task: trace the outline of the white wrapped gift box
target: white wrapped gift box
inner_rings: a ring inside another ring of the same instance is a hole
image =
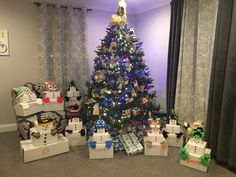
[[[67,97],[79,97],[80,96],[80,92],[75,89],[77,88],[73,87],[70,87],[70,91],[67,91],[66,94]]]
[[[198,155],[202,155],[205,151],[207,143],[208,142],[202,141],[200,141],[196,143],[193,138],[190,138],[190,139],[185,146],[185,147],[190,153]]]
[[[107,141],[111,140],[111,138],[110,134],[107,132],[103,133],[94,133],[93,136],[93,140],[97,142],[98,143],[105,143]]]
[[[106,148],[106,142],[107,141],[112,141],[111,137],[108,133],[106,134],[105,135],[105,136],[101,142],[99,139],[101,137],[97,136],[96,135],[94,140],[94,135],[97,133],[93,133],[95,134],[91,137],[90,137],[88,142],[93,141],[97,142],[96,143],[96,148],[91,148],[89,145],[89,159],[100,159],[109,158],[113,158],[113,142],[110,148]],[[108,138],[107,136],[108,134]],[[104,140],[106,139],[106,141]],[[97,140],[99,141],[96,141]],[[102,142],[104,143],[101,143]]]
[[[177,147],[183,147],[184,139],[182,135],[179,139],[178,137],[177,139],[176,134],[173,133],[169,133],[168,136],[168,138],[166,140],[168,144],[168,146]]]
[[[73,133],[70,133],[72,134],[66,132],[66,136],[69,142],[70,147],[71,146],[75,146],[86,145],[87,140],[86,138],[86,134],[85,136],[81,136],[80,132],[78,131],[73,131]]]
[[[89,147],[89,159],[100,159],[113,158],[113,144],[110,148],[106,148],[106,147],[105,143],[101,143],[103,144],[97,144],[95,149],[91,149],[93,148]]]
[[[36,147],[33,145],[31,140],[27,140],[21,141],[20,142],[21,151],[23,156],[23,160],[24,162],[28,162],[44,158],[56,155],[67,152],[69,151],[69,147],[67,138],[60,134],[57,142],[51,143],[47,145],[38,146]]]
[[[52,102],[42,104],[44,105],[44,111],[60,111],[64,110],[64,100],[62,103]]]
[[[66,136],[68,139],[70,147],[71,146],[87,145],[86,144],[86,140],[87,142],[86,135],[86,131],[85,127],[83,127],[83,125],[82,121],[79,120],[79,118],[72,118],[71,121],[70,119],[66,128],[66,130],[69,130],[73,132],[71,133],[66,132]],[[83,136],[82,137],[80,131],[83,129],[85,130],[85,135]]]
[[[167,156],[168,154],[168,145],[165,139],[161,133],[147,133],[149,134],[145,137],[144,138],[144,155],[148,155],[161,156]]]
[[[55,136],[51,135],[51,131],[49,130],[41,132],[37,131],[37,129],[35,128],[31,128],[30,131],[30,138],[33,146],[41,146],[56,142],[58,141],[58,134],[54,135]],[[38,139],[31,135],[34,132],[38,132],[40,133],[40,137]]]
[[[68,121],[68,124],[66,128],[68,130],[77,131],[81,131],[79,130],[83,129],[83,122],[78,119],[80,118],[73,118],[71,122],[71,120]]]
[[[166,141],[165,140],[162,144],[155,142],[151,142],[146,139],[148,137],[144,137],[144,155],[160,156],[167,156],[168,154],[168,145]]]
[[[158,143],[160,143],[164,141],[165,141],[165,139],[162,134],[158,132],[159,133],[148,133],[146,137],[145,137],[147,141]]]
[[[165,131],[169,133],[175,133],[173,134],[177,133],[180,133],[180,125],[178,125],[166,124],[166,126]]]
[[[180,164],[191,168],[196,169],[203,172],[207,172],[208,171],[208,167],[202,165],[200,161],[200,158],[203,154],[200,155],[194,154],[195,153],[190,153],[190,155],[188,159],[186,160],[180,160]],[[211,149],[206,148],[204,152],[202,153],[210,154],[211,154]]]
[[[49,91],[45,92],[45,96],[43,97],[47,97],[51,100],[49,101],[53,101],[52,102],[57,100],[57,98],[61,96],[61,95],[60,91],[56,91],[52,92]]]
[[[35,101],[27,103],[18,103],[14,105],[15,112],[17,116],[21,116],[24,117],[44,111],[44,107],[43,104],[39,104]]]

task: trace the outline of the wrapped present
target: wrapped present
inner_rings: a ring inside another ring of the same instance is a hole
[[[34,146],[31,140],[26,140],[20,141],[21,152],[23,157],[23,161],[26,162],[28,162],[44,158],[56,155],[67,152],[69,151],[69,147],[67,138],[66,138],[61,134],[58,135],[58,139],[57,141],[46,145],[38,146]]]
[[[86,130],[83,126],[83,122],[78,118],[72,118],[68,120],[68,124],[66,128],[66,137],[67,137],[69,141],[69,145],[71,146],[86,145]]]
[[[143,146],[141,144],[138,140],[137,136],[133,133],[127,133],[125,134],[119,135],[119,138],[122,143],[127,154],[128,155],[134,155],[140,153],[144,152],[143,151]]]
[[[89,138],[88,142],[89,152],[89,158],[92,159],[109,158],[113,158],[113,142],[111,137],[109,133],[106,131],[107,125],[105,121],[99,118],[99,119],[94,122],[94,126],[96,130],[93,135],[93,136]]]
[[[175,110],[172,110],[170,116],[168,117],[169,119],[168,123],[167,123],[165,128],[163,129],[163,133],[162,131],[164,137],[168,143],[169,146],[176,147],[182,147],[184,142],[183,133],[181,131],[180,125],[178,125],[178,118],[174,111]]]
[[[71,98],[75,98],[76,96],[76,98],[80,97],[80,92],[75,84],[73,80],[72,80],[69,85],[69,87],[66,92],[66,97]]]
[[[21,86],[16,88],[15,89],[14,87],[13,92],[15,92],[15,98],[13,98],[15,112],[17,116],[21,116],[25,117],[39,112],[43,111],[43,103],[41,99],[42,98],[37,98],[37,95],[29,88],[25,86]]]
[[[168,146],[175,147],[183,147],[184,141],[183,133],[176,134],[172,133],[167,133],[165,136],[163,132],[163,136],[165,137],[168,144]]]
[[[53,123],[53,119],[46,118],[40,119],[40,118],[35,121],[34,122],[34,128],[31,128],[30,131],[30,138],[33,145],[33,146],[37,147],[36,146],[48,145],[47,144],[55,142],[58,140],[58,130],[54,127]]]
[[[48,118],[53,120],[53,124],[56,129],[57,127],[58,133],[62,133],[64,132],[67,125],[67,120],[65,117],[65,112],[63,111],[59,111],[57,112],[41,112],[37,114],[32,115],[25,117],[17,117],[17,124],[19,133],[21,138],[24,140],[30,139],[30,128],[32,128],[36,125],[34,125],[34,121],[37,121],[38,118],[42,119],[44,118]]]
[[[168,145],[165,139],[162,134],[158,125],[159,124],[155,124],[155,126],[151,125],[153,124],[153,121],[150,120],[150,129],[147,135],[147,136],[144,137],[144,155],[148,155],[163,156],[167,156],[168,152]]]
[[[203,129],[200,127],[192,130],[192,135],[191,137],[185,146],[186,147],[181,148],[179,152],[180,160],[180,164],[192,168],[205,172],[207,172],[211,162],[211,150],[207,148],[206,149],[207,142],[203,141],[203,138],[205,134]]]
[[[68,88],[66,92],[65,101],[65,107],[67,108],[71,106],[78,105],[76,106],[80,107],[82,99],[81,99],[82,97],[79,90],[75,84],[74,81],[71,81]]]

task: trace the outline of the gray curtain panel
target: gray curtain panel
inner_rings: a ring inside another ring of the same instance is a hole
[[[169,43],[168,58],[167,77],[167,114],[170,115],[171,111],[171,109],[174,109],[175,97],[176,89],[177,73],[178,69],[179,53],[180,48],[181,30],[182,20],[183,8],[184,0],[172,0],[171,3],[171,19],[170,26]]]
[[[210,73],[212,61],[214,35],[215,33],[215,27],[217,14],[218,0],[185,0],[184,4],[182,28],[181,37],[181,43],[178,70],[177,83],[175,105],[175,110],[179,118],[180,124],[184,121],[193,122],[191,121],[201,120],[206,123],[208,99],[209,87]]]
[[[48,80],[56,80],[60,88],[64,91],[67,89],[70,80],[74,80],[81,90],[85,90],[86,88],[85,84],[89,77],[88,70],[88,63],[87,40],[87,10],[83,8],[82,9],[74,8],[71,5],[66,8],[61,6],[57,3],[55,6],[49,5],[44,1],[38,8],[39,12],[39,25],[38,29],[39,33],[39,66],[40,82],[44,82]]]
[[[212,150],[212,153],[215,157],[218,162],[223,162],[236,169],[236,2],[233,0],[220,0],[219,7],[219,11],[217,21],[217,27],[213,61],[211,79],[209,101],[208,111],[207,134],[207,139],[209,146]]]

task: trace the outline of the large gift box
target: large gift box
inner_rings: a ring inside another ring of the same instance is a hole
[[[59,134],[58,137],[58,141],[51,143],[46,145],[36,146],[33,145],[31,140],[26,140],[20,141],[21,152],[22,152],[24,162],[28,162],[44,158],[56,155],[67,152],[69,151],[69,147],[67,138],[66,138],[61,134]]]
[[[169,133],[167,138],[166,139],[166,140],[168,144],[168,146],[177,147],[183,147],[184,139],[182,135],[180,135],[180,138],[178,135],[171,133]]]
[[[129,133],[120,135],[119,134],[119,138],[123,145],[128,156],[129,155],[134,155],[139,153],[143,153],[143,147],[139,141],[137,137],[134,133]]]
[[[207,148],[206,149],[207,142],[206,142],[202,140],[204,132],[203,133],[202,128],[198,128],[193,130],[192,136],[187,143],[184,148],[181,148],[179,152],[180,154],[180,164],[185,166],[199,170],[205,172],[207,172],[211,162],[211,150]]]
[[[144,155],[162,156],[167,156],[168,154],[168,145],[162,134],[159,132],[157,133],[147,133],[149,134],[145,137],[144,138]]]
[[[66,128],[66,137],[67,137],[69,141],[69,145],[72,146],[86,145],[87,141],[86,136],[86,130],[84,126],[83,128],[83,122],[78,118],[72,118],[68,120],[68,124]]]
[[[107,125],[103,119],[98,119],[98,120],[94,122],[94,124],[96,131],[89,139],[88,141],[89,153],[89,158],[92,159],[111,158],[113,158],[113,143],[112,139],[110,135],[106,130]]]
[[[27,116],[43,111],[43,103],[41,99],[36,97],[38,96],[29,88],[25,86],[20,86],[18,87],[13,89],[12,93],[13,97],[13,100],[15,112],[17,116],[23,116],[23,117]]]
[[[163,132],[163,136],[165,137],[167,142],[169,146],[176,147],[182,147],[184,142],[183,133],[181,132],[180,125],[177,124],[177,119],[175,119],[175,115],[173,112],[172,115],[170,117],[169,122],[166,126]]]
[[[28,103],[19,103],[15,105],[14,106],[15,112],[17,116],[20,116],[24,117],[40,112],[44,110],[44,108],[42,103],[38,103],[35,101]]]
[[[42,118],[45,117],[53,120],[53,124],[55,128],[57,128],[59,133],[63,133],[65,130],[67,124],[67,120],[65,117],[65,112],[63,111],[60,111],[56,112],[42,112],[32,115],[25,117],[17,117],[17,123],[18,129],[21,139],[25,140],[30,139],[30,129],[34,127],[35,127],[34,122],[38,120],[38,118]]]

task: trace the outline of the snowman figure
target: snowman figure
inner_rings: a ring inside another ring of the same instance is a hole
[[[148,131],[147,136],[144,137],[144,154],[147,155],[163,156],[167,156],[168,152],[168,145],[165,139],[162,134],[161,130],[160,129],[160,119],[158,118],[156,119],[150,119],[148,120],[149,126],[149,133]]]
[[[175,134],[176,138],[179,139],[181,138],[183,134],[180,130],[180,125],[178,125],[177,120],[177,118],[170,116],[169,118],[169,122],[170,123],[166,124],[166,127],[164,131],[163,130],[163,135],[165,138],[169,138],[167,137],[171,134]]]
[[[113,143],[110,135],[106,130],[107,126],[106,122],[102,119],[99,118],[99,119],[94,122],[94,126],[96,130],[91,138],[88,142],[89,147],[93,148],[91,149],[102,148],[106,148],[108,149],[112,147]]]
[[[75,84],[73,80],[72,80],[69,85],[69,88],[67,90],[65,100],[68,102],[71,98],[75,98],[78,102],[81,98],[80,92],[79,90]]]
[[[163,145],[166,145],[166,142],[161,132],[160,127],[160,118],[156,118],[158,119],[149,119],[148,121],[149,125],[149,129],[150,128],[148,133],[147,136],[146,140],[147,146],[151,148],[155,142],[156,143]]]
[[[43,103],[41,99],[37,97],[35,93],[31,91],[31,89],[25,86],[21,86],[13,89],[15,91],[16,95],[15,101],[17,105],[18,104],[21,105],[23,109],[28,109],[33,104],[42,105]]]
[[[74,118],[70,118],[68,121],[68,124],[66,128],[66,133],[72,134],[75,133],[79,134],[78,133],[82,136],[85,136],[86,132],[84,128],[83,129],[83,124],[81,120],[79,119],[81,118],[75,117]]]
[[[52,102],[61,103],[63,102],[63,96],[62,98],[59,90],[58,92],[58,88],[57,85],[55,81],[47,81],[49,82],[45,82],[43,94],[44,95],[42,100],[43,100],[44,103],[48,103]]]
[[[44,145],[55,142],[58,140],[58,129],[54,127],[53,120],[46,117],[39,117],[33,122],[34,126],[34,127],[30,129],[30,137],[34,146],[39,146]]]

